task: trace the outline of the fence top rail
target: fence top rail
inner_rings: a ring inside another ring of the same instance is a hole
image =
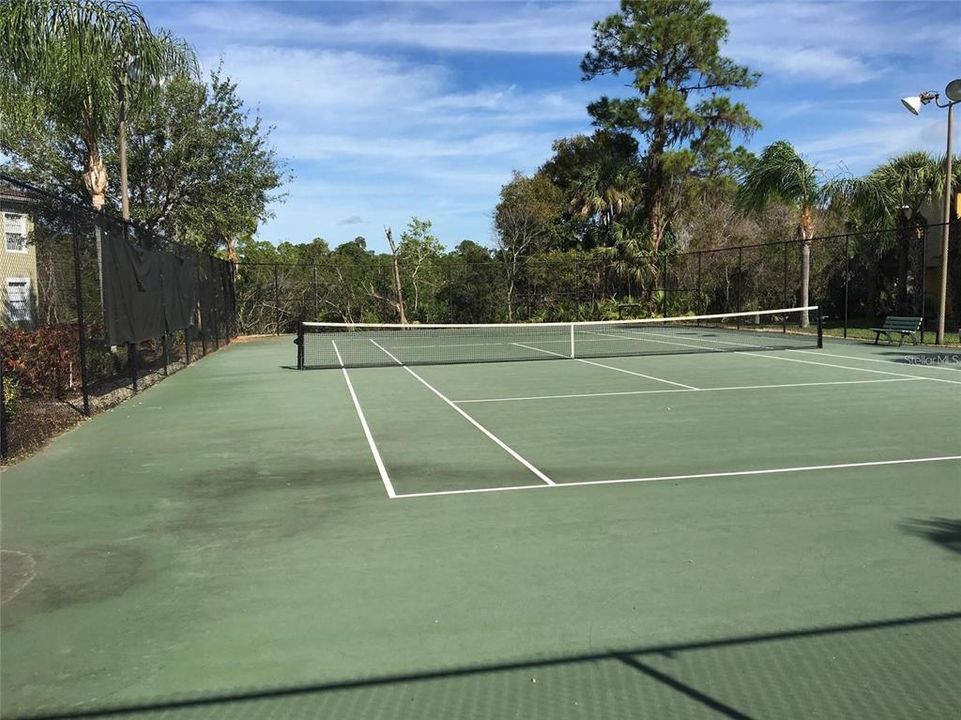
[[[185,250],[208,256],[217,260],[225,260],[210,253],[202,251],[176,240],[168,238],[152,229],[135,220],[126,220],[102,209],[98,209],[88,206],[74,198],[52,192],[6,174],[0,172],[0,181],[24,190],[31,194],[41,196],[55,202],[104,221],[128,227],[165,245],[174,245]]]

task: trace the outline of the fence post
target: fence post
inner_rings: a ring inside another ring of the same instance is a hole
[[[207,352],[206,335],[208,331],[204,317],[204,309],[205,303],[202,279],[200,269],[200,261],[202,256],[198,253],[197,256],[197,276],[198,298],[198,306],[197,310],[200,329],[200,334],[202,354],[204,358]]]
[[[219,319],[217,309],[217,292],[214,290],[212,297],[213,330],[214,334],[215,349],[219,350],[220,345],[219,324]],[[208,254],[208,283],[211,282],[216,274],[214,271],[214,257]]]
[[[454,312],[453,293],[453,260],[448,265],[448,322],[453,323]]]
[[[920,315],[921,319],[920,330],[920,344],[925,345],[925,322],[926,300],[926,289],[925,278],[926,274],[925,261],[925,256],[927,241],[927,227],[925,227],[924,236],[921,242],[919,268],[920,266]]]
[[[844,283],[843,327],[843,337],[847,339],[848,333],[849,307],[849,290],[850,268],[850,233],[845,233],[845,260]]]
[[[788,255],[789,241],[784,241],[783,248],[782,286],[782,291],[783,297],[782,306],[787,309],[790,305],[788,298]],[[782,323],[782,332],[786,334],[787,328],[787,319],[785,317]]]
[[[4,357],[2,352],[0,352],[0,460],[6,459],[8,452],[7,423],[6,408],[4,386],[4,375],[3,371],[4,361]]]
[[[576,257],[574,259],[574,320],[577,321],[581,319],[580,304],[580,290],[581,286],[580,279],[579,263]]]
[[[738,251],[737,287],[736,285],[736,309],[739,314],[742,310],[742,300],[743,268],[743,248],[739,246]],[[740,329],[741,323],[741,319],[738,315],[737,322],[737,329]]]
[[[87,358],[87,340],[81,274],[81,259],[79,233],[76,208],[71,208],[72,238],[74,269],[75,297],[77,312],[78,336],[83,409],[83,415],[90,416],[89,397],[89,385],[87,369],[88,365]]]
[[[669,272],[668,267],[669,259],[667,255],[663,256],[663,278],[662,282],[663,286],[662,309],[662,316],[665,318],[669,317],[669,304],[668,285],[669,281],[668,278]]]
[[[280,335],[280,302],[279,291],[278,268],[278,264],[274,263],[273,266],[274,290],[275,318],[275,334]]]
[[[133,342],[127,344],[128,356],[128,363],[130,367],[132,385],[132,389],[135,394],[138,390],[138,383],[137,362],[138,350],[137,343],[131,343]]]
[[[696,288],[698,308],[697,313],[702,315],[706,308],[703,305],[704,298],[703,298],[702,275],[702,259],[703,251],[698,251],[697,256],[697,269]],[[698,320],[698,325],[701,323]]]
[[[227,336],[226,341],[229,346],[232,339],[237,337],[236,296],[236,279],[237,265],[231,261],[225,261],[227,264],[227,271],[228,285],[225,289],[225,300],[229,301],[230,311],[227,316]]]

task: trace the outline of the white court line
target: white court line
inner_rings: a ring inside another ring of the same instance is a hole
[[[779,468],[679,475],[592,481],[581,481],[555,484],[553,488],[582,487],[596,485],[628,484],[677,480],[722,478],[729,477],[793,473],[871,467],[925,463],[961,460],[961,455],[915,458],[892,460]],[[516,490],[539,489],[547,487],[543,485],[523,485],[519,486],[482,488],[402,494],[398,495],[395,499],[498,492]]]
[[[458,404],[484,403],[516,401],[529,401],[559,399],[660,394],[699,392],[697,393],[713,392],[790,388],[820,386],[847,385],[904,382],[915,380],[922,380],[926,378],[889,378],[882,379],[839,381],[809,382],[799,383],[705,388],[691,389],[669,389],[603,392],[532,396],[522,396],[458,400],[452,401]]]
[[[528,345],[518,342],[512,342],[509,344],[519,347],[543,353],[565,359],[571,359],[569,354],[564,354]]]
[[[409,367],[405,365],[395,356],[374,340],[369,341],[386,354],[405,370],[463,417],[486,436],[509,454],[548,486],[555,485],[554,481],[506,444],[420,376]]]
[[[673,337],[650,332],[640,331],[636,331],[629,335],[622,334],[618,335],[609,333],[597,332],[592,334],[624,340],[633,340],[639,342],[650,342],[675,346],[682,347],[692,348],[705,351],[721,352],[721,349],[709,347],[702,345],[696,345],[674,341],[660,340],[656,340],[650,339],[651,336],[662,337]],[[645,338],[636,337],[643,334]]]
[[[397,496],[371,432],[364,413],[362,409],[335,341],[331,340],[333,346],[339,362],[352,400],[373,457],[384,486],[389,497],[393,498]]]
[[[698,390],[699,388],[681,383],[621,368],[614,366],[607,365],[594,361],[578,358],[577,361],[587,364],[627,374],[649,379],[683,388],[687,390]]]
[[[859,361],[901,365],[906,363],[898,363],[896,361],[873,358],[866,358],[816,351],[792,350],[792,352],[799,352],[807,354],[812,354]],[[939,370],[957,373],[961,371],[961,364],[957,368],[938,365],[919,364],[916,367]],[[932,354],[947,355],[956,355],[961,358],[961,352],[952,353],[948,352],[945,353],[937,352]],[[922,353],[905,353],[905,357],[913,355],[924,357]],[[907,365],[915,366],[912,362]]]
[[[748,351],[738,351],[738,354],[761,358],[809,364],[868,373],[889,375],[899,377],[954,384],[961,384],[961,381],[895,372],[877,370],[869,368],[845,366],[836,364],[790,358],[775,354],[759,353]],[[839,356],[819,351],[805,351],[787,348],[787,352],[819,355],[828,355],[834,357],[840,357],[856,361],[860,359],[849,356]],[[671,342],[663,341],[651,341],[718,352],[722,352],[720,349],[683,343]],[[702,342],[743,347],[746,343],[719,340],[704,338],[699,341]],[[646,333],[642,332],[639,334],[654,335],[657,333]]]
[[[688,390],[698,390],[698,388],[680,383],[649,375],[588,360],[581,358],[572,358],[579,362],[635,376],[640,377],[675,386]],[[519,343],[511,343],[517,346],[570,360],[569,356],[540,348]]]
[[[961,384],[961,381],[950,380],[942,378],[938,378],[877,370],[871,368],[855,367],[847,366],[831,363],[820,362],[800,359],[791,357],[785,357],[781,355],[764,354],[749,352],[743,352],[738,354],[754,357],[821,366],[867,373],[887,375],[906,378],[953,384]]]

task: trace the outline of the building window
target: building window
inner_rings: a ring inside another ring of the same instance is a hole
[[[14,213],[4,213],[3,220],[5,239],[5,247],[8,252],[13,252],[26,253],[27,249],[27,230],[26,215]]]
[[[28,322],[32,320],[30,296],[30,278],[8,278],[6,282],[7,296],[7,314],[10,322]]]

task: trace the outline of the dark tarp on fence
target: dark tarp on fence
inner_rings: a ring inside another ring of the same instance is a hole
[[[110,342],[115,345],[132,342],[139,342],[191,326],[198,292],[196,260],[186,253],[183,259],[166,250],[154,250],[128,240],[118,233],[105,232],[102,237],[104,318]]]
[[[181,257],[171,252],[161,252],[162,263],[163,304],[168,332],[187,328],[193,325],[198,293],[197,278],[197,254],[184,250]]]

